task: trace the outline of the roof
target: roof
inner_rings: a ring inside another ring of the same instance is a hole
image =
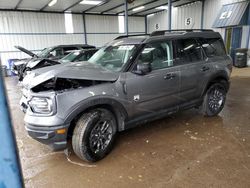
[[[122,45],[127,44],[125,45],[130,44],[140,44],[148,38],[149,37],[144,35],[138,36],[140,35],[136,36],[132,36],[128,35],[129,36],[122,36],[122,38],[117,37],[115,40],[108,44],[111,45]]]
[[[244,14],[248,12],[246,12],[249,2],[250,1],[241,1],[243,2],[239,2],[230,4],[223,5],[214,22],[212,27],[217,28],[232,26],[240,25]]]
[[[96,47],[91,45],[85,44],[72,44],[66,45],[68,44],[64,45],[59,45],[51,46],[51,48],[64,47],[77,47],[90,48],[94,48]]]
[[[45,12],[52,12],[61,13],[70,12],[80,14],[84,13],[87,14],[111,14],[113,15],[124,14],[124,0],[100,0],[100,4],[81,4],[82,0],[57,0],[56,3],[51,6],[48,4],[53,0],[0,0],[0,7],[1,11],[6,11],[10,10],[15,11],[22,11]],[[167,0],[130,0],[128,4],[128,15],[139,16],[143,16],[151,14],[157,12],[162,11],[166,11],[163,9],[161,10],[157,9],[158,7],[165,6],[168,4]],[[200,0],[172,0],[172,6],[176,7],[188,4],[193,3]],[[144,9],[139,9],[135,11],[132,10],[136,8],[144,6]]]
[[[156,41],[160,41],[164,39],[170,39],[168,40],[174,39],[194,38],[221,38],[221,37],[220,33],[216,32],[215,32],[212,30],[204,30],[194,29],[192,30],[162,30],[156,31],[148,35],[142,34],[144,35],[136,35],[120,36],[110,43],[110,45],[119,44],[119,45],[124,44],[138,44],[151,42]]]

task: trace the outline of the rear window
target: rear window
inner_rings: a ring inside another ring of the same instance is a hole
[[[210,57],[215,57],[222,56],[226,55],[225,49],[222,39],[218,38],[214,38],[212,39],[199,39],[207,57],[212,58]]]
[[[200,46],[195,39],[181,39],[175,41],[175,62],[174,64],[178,65],[190,63],[200,61],[203,59],[201,47]]]

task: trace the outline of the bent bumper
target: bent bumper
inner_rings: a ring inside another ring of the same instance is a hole
[[[27,123],[25,127],[29,135],[30,136],[34,139],[44,144],[48,145],[55,151],[62,150],[66,148],[67,146],[67,133],[69,125],[65,125],[49,127],[40,127],[28,124]],[[65,132],[63,133],[57,133],[57,130],[62,130],[60,129],[65,129]]]

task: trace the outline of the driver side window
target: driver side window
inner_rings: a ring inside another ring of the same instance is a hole
[[[167,42],[159,42],[147,44],[146,45],[140,55],[137,62],[138,62],[138,64],[146,63],[150,63],[151,65],[152,70],[162,69],[165,68],[173,66],[172,50],[172,46],[170,41],[165,41]]]
[[[50,52],[50,56],[51,55],[54,57],[58,57],[63,56],[63,49],[61,48],[56,48],[58,49],[54,49],[54,50]]]

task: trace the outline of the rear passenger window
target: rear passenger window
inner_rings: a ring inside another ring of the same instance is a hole
[[[65,47],[63,49],[64,51],[64,55],[67,55],[72,52],[76,50],[78,50],[78,48],[76,47]]]
[[[151,63],[152,70],[154,70],[166,68],[172,66],[173,66],[172,53],[172,47],[171,42],[159,42],[155,43],[151,43],[146,45],[143,50],[140,56],[139,55],[138,63]]]
[[[206,55],[208,56],[206,57],[211,57],[222,56],[226,55],[225,49],[224,46],[222,39],[218,38],[214,39],[200,39],[201,44],[204,50]]]
[[[179,65],[194,62],[199,61],[203,59],[201,47],[200,46],[195,39],[181,39],[175,41],[175,60],[174,64],[177,65]]]

